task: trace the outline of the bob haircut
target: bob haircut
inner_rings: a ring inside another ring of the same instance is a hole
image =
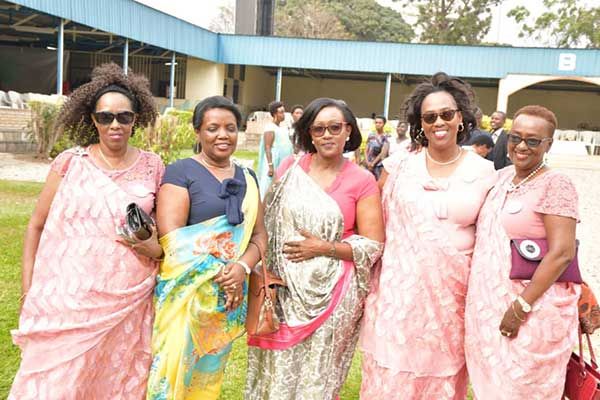
[[[303,116],[294,124],[295,132],[294,141],[296,146],[305,152],[316,153],[316,148],[312,143],[312,139],[309,130],[320,111],[328,107],[335,107],[341,112],[346,123],[350,124],[351,130],[349,138],[344,147],[344,152],[353,151],[360,147],[362,141],[362,137],[355,117],[353,113],[346,103],[340,100],[336,100],[331,98],[318,98],[314,100],[305,108]]]
[[[202,125],[205,113],[209,110],[217,108],[230,111],[235,117],[238,130],[241,125],[242,119],[241,113],[238,107],[230,100],[222,96],[212,96],[202,100],[195,106],[192,120],[194,129],[198,131]]]

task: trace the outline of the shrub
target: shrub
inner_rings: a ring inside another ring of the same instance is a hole
[[[56,103],[37,101],[30,101],[27,103],[32,112],[32,119],[29,125],[30,131],[30,139],[37,144],[37,157],[43,158],[47,159],[60,135],[60,132],[54,128],[61,105],[60,103]]]
[[[188,111],[175,110],[159,117],[155,125],[150,127],[136,129],[135,133],[130,140],[131,144],[144,150],[154,152],[160,156],[165,164],[169,164],[181,157],[182,151],[191,149],[196,141],[196,136],[191,121],[192,117],[192,113]]]

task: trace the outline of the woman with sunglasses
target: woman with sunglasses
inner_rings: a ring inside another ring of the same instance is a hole
[[[357,340],[371,266],[380,256],[384,234],[379,190],[372,174],[344,158],[343,151],[352,151],[360,146],[361,137],[354,115],[345,103],[338,100],[319,98],[310,103],[296,125],[296,142],[307,153],[297,159],[291,157],[284,161],[277,172],[276,181],[266,196],[265,224],[269,233],[268,267],[288,285],[278,289],[276,310],[281,326],[276,333],[249,337],[248,366],[245,398],[249,400],[334,400],[338,395],[349,369]]]
[[[470,261],[475,239],[475,224],[480,208],[493,182],[494,167],[491,162],[461,148],[458,144],[467,133],[466,128],[474,125],[471,87],[459,79],[439,72],[429,80],[417,86],[404,105],[412,139],[423,147],[420,152],[401,153],[384,160],[383,183],[383,206],[386,219],[386,240],[381,269],[366,302],[361,344],[363,355],[361,399],[465,399],[467,392],[467,374],[464,355],[464,310]]]
[[[239,109],[228,99],[222,96],[211,96],[196,104],[193,116],[193,124],[201,151],[192,157],[179,160],[167,166],[160,191],[157,207],[157,221],[165,256],[160,268],[155,295],[156,312],[152,341],[153,360],[148,385],[147,399],[183,400],[188,399],[215,400],[219,397],[224,371],[235,339],[243,335],[247,306],[247,276],[260,258],[258,247],[266,248],[266,239],[257,180],[253,172],[233,162],[231,158],[236,148],[239,128],[242,118]]]
[[[578,219],[578,198],[576,190],[569,178],[547,166],[543,157],[550,149],[557,121],[553,112],[541,106],[525,106],[516,112],[511,131],[508,135],[508,154],[514,165],[500,171],[498,180],[482,207],[478,222],[478,237],[473,256],[466,307],[466,357],[474,395],[480,399],[560,399],[563,393],[567,363],[577,340],[579,285],[559,278],[576,254],[576,226]],[[541,260],[532,276],[516,276],[512,269],[518,262],[520,252]],[[511,239],[530,239],[516,248]],[[540,246],[544,241],[547,245],[547,253],[543,254]]]
[[[22,305],[18,330],[13,331],[13,340],[22,349],[22,361],[9,395],[9,399],[70,398],[140,399],[144,396],[150,364],[150,341],[153,313],[152,298],[157,268],[156,259],[163,255],[155,233],[145,242],[123,242],[115,235],[116,228],[122,224],[128,203],[135,202],[148,213],[152,212],[164,167],[160,157],[128,145],[135,125],[145,126],[154,122],[157,113],[147,79],[131,72],[126,76],[117,64],[106,64],[94,69],[91,81],[73,92],[60,111],[59,126],[67,131],[73,141],[80,146],[63,152],[54,161],[26,231],[22,270]]]

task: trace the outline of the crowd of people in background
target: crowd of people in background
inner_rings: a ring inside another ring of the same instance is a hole
[[[244,335],[251,275],[262,258],[265,269],[283,281],[271,310],[279,322],[277,330],[248,336],[248,362],[244,398],[255,400],[338,400],[356,348],[363,352],[361,399],[466,399],[468,382],[477,400],[560,399],[563,393],[567,363],[578,336],[578,302],[583,285],[571,274],[576,257],[577,193],[570,179],[545,163],[558,122],[553,112],[541,106],[526,106],[517,111],[510,131],[503,129],[507,114],[497,111],[491,115],[491,132],[483,132],[473,90],[467,82],[440,72],[416,86],[406,99],[393,137],[385,134],[386,117],[374,116],[374,130],[363,140],[355,115],[345,101],[322,97],[292,109],[293,129],[284,124],[285,106],[280,101],[269,104],[270,121],[261,139],[257,172],[234,162],[242,116],[237,106],[223,96],[208,97],[196,105],[193,116],[197,153],[165,167],[158,156],[129,145],[135,127],[153,122],[157,113],[145,78],[111,64],[96,68],[90,82],[75,90],[61,109],[59,123],[78,145],[55,158],[27,230],[23,252],[21,313],[13,338],[22,351],[22,360],[8,399],[218,399],[234,341]],[[124,223],[145,213],[153,217],[146,238],[122,231]],[[516,274],[523,252],[535,253],[537,265],[530,274]]]

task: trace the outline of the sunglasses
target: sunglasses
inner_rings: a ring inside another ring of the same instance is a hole
[[[439,113],[434,112],[430,112],[422,114],[421,118],[425,123],[429,124],[433,124],[438,118],[438,116],[442,118],[442,120],[448,122],[452,120],[457,112],[461,110],[446,110]]]
[[[309,132],[312,136],[316,137],[320,137],[324,135],[327,129],[331,135],[338,136],[342,132],[344,125],[348,124],[345,122],[335,122],[337,123],[332,123],[328,125],[323,126],[319,125],[316,125],[309,127]]]
[[[532,148],[537,148],[542,142],[546,141],[550,141],[553,139],[551,138],[545,138],[541,139],[535,138],[529,138],[525,139],[520,136],[515,134],[509,133],[507,136],[508,142],[514,145],[518,145],[523,141],[526,143],[527,147]]]
[[[107,125],[111,124],[116,117],[117,122],[123,125],[127,125],[133,123],[135,118],[135,113],[130,111],[126,111],[120,112],[116,114],[110,112],[105,111],[99,112],[92,113],[96,122],[102,125]]]

